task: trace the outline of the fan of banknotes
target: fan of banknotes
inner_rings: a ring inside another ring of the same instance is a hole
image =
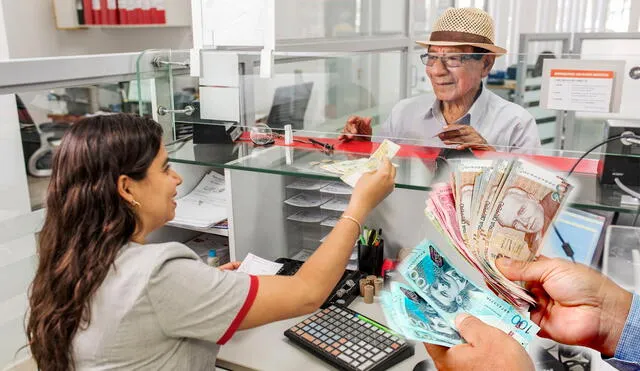
[[[553,172],[519,159],[479,160],[467,159],[456,161],[450,184],[437,184],[433,186],[425,211],[426,215],[448,239],[451,245],[477,270],[482,273],[490,288],[506,301],[522,310],[528,309],[529,304],[534,304],[533,298],[519,285],[505,278],[494,265],[497,257],[508,257],[515,260],[529,262],[538,255],[546,234],[565,203],[572,188],[564,179]]]
[[[510,335],[526,347],[540,328],[529,320],[526,312],[533,299],[522,286],[505,278],[495,266],[495,259],[502,256],[521,261],[532,261],[537,255],[546,232],[566,201],[572,187],[563,179],[552,172],[520,160],[476,160],[466,159],[452,162],[455,169],[451,175],[451,184],[434,184],[428,199],[425,213],[439,232],[439,245],[426,240],[419,245],[403,261],[397,269],[407,284],[392,282],[390,289],[382,294],[381,303],[390,327],[410,339],[448,346],[462,342],[454,326],[455,317],[460,313],[469,313]]]

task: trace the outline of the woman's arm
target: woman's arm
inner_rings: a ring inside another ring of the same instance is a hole
[[[325,300],[342,275],[360,232],[358,223],[346,218],[340,218],[340,220],[326,239],[316,251],[300,268],[294,276],[260,276],[256,298],[239,328],[246,329],[272,322],[311,313],[317,309]],[[343,215],[353,217],[362,224],[371,210],[393,190],[395,175],[395,169],[387,159],[377,171],[364,175],[358,182],[351,197],[350,203]]]

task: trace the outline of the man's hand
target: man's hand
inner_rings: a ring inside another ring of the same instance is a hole
[[[242,262],[236,261],[232,262],[230,262],[222,265],[218,267],[218,269],[223,270],[229,270],[234,271],[238,269],[240,267],[241,263]]]
[[[472,149],[495,151],[495,148],[489,145],[485,139],[471,126],[467,125],[452,124],[444,127],[442,132],[437,135],[446,145],[458,144],[456,149],[461,150],[469,148]]]
[[[503,258],[496,260],[498,268],[511,281],[525,281],[536,301],[537,305],[531,312],[531,319],[541,327],[540,335],[568,345],[582,345],[597,350],[607,356],[613,356],[615,351],[630,309],[633,296],[600,273],[583,265],[569,262],[565,260],[541,257],[537,260],[528,264]]]
[[[338,139],[344,141],[349,141],[353,139],[363,141],[371,141],[372,132],[371,123],[372,117],[367,117],[351,116],[348,120],[343,129],[342,133]]]
[[[456,327],[460,334],[468,343],[461,344],[448,348],[442,346],[424,343],[425,348],[433,360],[438,370],[534,370],[533,363],[523,347],[515,340],[503,332],[484,323],[475,317],[465,314],[460,314],[456,319]]]

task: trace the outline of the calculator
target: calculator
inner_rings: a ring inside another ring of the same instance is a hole
[[[284,335],[294,343],[341,370],[364,371],[384,370],[414,355],[414,347],[402,337],[379,323],[361,314],[347,308],[331,305],[285,331]]]

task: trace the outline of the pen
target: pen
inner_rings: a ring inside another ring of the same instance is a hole
[[[330,144],[321,142],[316,140],[312,138],[308,138],[309,142],[310,142],[313,144],[319,145],[328,150],[333,150],[334,148],[334,146]]]

